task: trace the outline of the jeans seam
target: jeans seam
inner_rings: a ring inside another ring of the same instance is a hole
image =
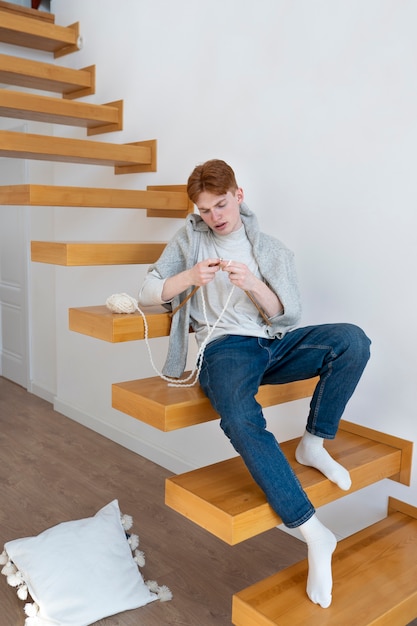
[[[324,393],[327,380],[329,379],[332,373],[333,368],[331,362],[328,366],[328,371],[325,377],[321,378],[318,384],[317,393],[317,399],[313,415],[312,426],[315,430],[318,417],[318,415],[323,394]]]
[[[327,374],[321,377],[316,389],[317,391],[317,395],[315,407],[312,416],[310,429],[311,429],[312,434],[316,434],[316,426],[321,403],[322,397],[324,393],[326,384],[331,375],[333,371],[332,360],[327,365],[328,369]],[[300,349],[317,349],[330,351],[332,359],[336,359],[337,355],[332,346],[328,345],[314,344],[305,344],[301,346],[300,345]],[[322,436],[321,434],[318,436]]]

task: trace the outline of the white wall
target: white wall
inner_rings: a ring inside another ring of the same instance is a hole
[[[60,26],[80,21],[84,49],[57,62],[74,68],[97,64],[97,92],[85,100],[101,103],[123,98],[125,103],[124,131],[96,137],[100,141],[128,142],[158,138],[158,173],[116,177],[110,168],[58,164],[54,168],[54,183],[145,189],[147,184],[184,183],[196,163],[215,157],[226,159],[234,168],[250,207],[257,212],[262,226],[295,250],[304,302],[303,324],[348,320],[361,325],[373,340],[372,359],[344,418],[414,441],[416,433],[415,335],[413,326],[416,301],[413,270],[416,266],[416,121],[417,93],[415,76],[417,4],[409,0],[259,0],[217,0],[207,3],[185,0],[124,0],[118,3],[108,0],[52,0],[52,9]],[[111,408],[111,382],[153,375],[143,342],[113,345],[68,332],[67,308],[102,304],[110,293],[126,291],[135,294],[147,268],[130,267],[56,268],[57,365],[56,408],[172,470],[181,471],[234,455],[216,422],[165,435]],[[181,226],[179,220],[147,219],[142,210],[58,209],[54,212],[56,240],[166,240]],[[417,504],[415,470],[411,489],[387,481],[321,510],[336,532],[343,535],[384,515],[387,493]],[[308,402],[302,401],[266,411],[272,428],[281,439],[302,434]],[[167,340],[152,340],[157,360],[162,363]],[[55,127],[55,133],[84,138],[85,131]]]
[[[23,348],[23,353],[29,356],[27,367],[28,377],[27,386],[29,391],[52,402],[56,393],[56,375],[55,284],[55,267],[30,262],[30,240],[49,240],[54,238],[54,209],[50,207],[31,207],[2,206],[0,210],[6,224],[9,216],[19,215],[22,222],[18,235],[11,230],[7,234],[14,258],[9,261],[19,264],[26,269],[20,272],[23,281],[27,279],[27,284],[21,286],[25,293],[24,300],[28,308],[27,314],[28,322],[28,345]],[[16,166],[7,184],[18,183],[53,184],[53,168],[51,163],[27,159],[23,163],[16,160]],[[0,130],[51,135],[54,127],[47,123],[24,121],[0,117]],[[13,56],[28,57],[42,62],[51,62],[51,55],[42,51],[35,51],[5,44],[0,44],[0,53]],[[11,85],[0,86],[12,90],[27,90]],[[13,159],[7,159],[8,167],[12,168]],[[15,382],[21,382],[18,376],[11,376]],[[20,329],[16,329],[22,336],[22,342],[26,339]],[[12,240],[19,236],[23,237],[23,241]],[[3,335],[8,330],[3,327]]]

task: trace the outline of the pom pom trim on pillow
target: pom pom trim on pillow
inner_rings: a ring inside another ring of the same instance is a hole
[[[61,523],[36,536],[7,542],[0,556],[1,573],[6,577],[7,583],[16,589],[20,601],[32,600],[24,605],[25,626],[48,626],[58,623],[70,626],[86,626],[121,611],[137,608],[155,600],[170,601],[173,595],[167,586],[160,586],[154,581],[144,581],[139,568],[145,565],[145,555],[139,548],[139,536],[128,532],[133,524],[132,516],[120,514],[117,499],[101,509],[93,518]],[[56,570],[61,572],[61,581],[59,575],[55,576],[55,571],[47,571],[46,576],[51,576],[53,589],[45,582],[45,570],[37,570],[37,563],[49,560],[48,547],[57,546],[56,541],[62,541],[64,555],[80,549],[82,563],[78,563],[65,581],[65,572],[75,566],[72,561],[67,568],[65,562],[51,560]],[[96,565],[94,558],[99,560],[99,571],[103,560],[102,587],[102,606],[95,590],[88,597],[88,577]],[[70,586],[77,584],[80,577],[84,596],[77,607],[71,607],[78,602],[77,591]],[[99,531],[104,527],[104,535],[94,536],[96,523]],[[115,583],[115,600],[113,606],[113,593],[109,591]],[[88,543],[86,549],[82,541],[84,532]],[[91,536],[100,544],[93,546]],[[80,536],[80,546],[76,545]]]

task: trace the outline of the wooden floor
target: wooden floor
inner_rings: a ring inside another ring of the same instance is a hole
[[[140,535],[140,548],[145,552],[146,564],[142,571],[145,578],[168,586],[173,594],[173,600],[165,603],[155,602],[145,607],[108,618],[97,623],[101,626],[179,626],[229,626],[231,622],[231,600],[234,593],[306,557],[304,543],[276,529],[232,548],[165,506],[164,501],[164,481],[170,472],[110,441],[54,411],[50,404],[0,376],[0,548],[11,539],[37,534],[47,528],[62,521],[87,517],[117,497],[122,512],[134,516],[133,531]],[[23,602],[18,599],[14,589],[8,586],[4,577],[0,575],[0,626],[23,626]]]

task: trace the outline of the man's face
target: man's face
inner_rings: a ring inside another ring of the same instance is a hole
[[[241,227],[242,223],[240,215],[240,204],[243,200],[243,190],[240,188],[234,191],[229,191],[223,195],[218,195],[205,191],[200,194],[196,202],[200,215],[203,220],[212,231],[220,235],[226,235],[237,230]]]

